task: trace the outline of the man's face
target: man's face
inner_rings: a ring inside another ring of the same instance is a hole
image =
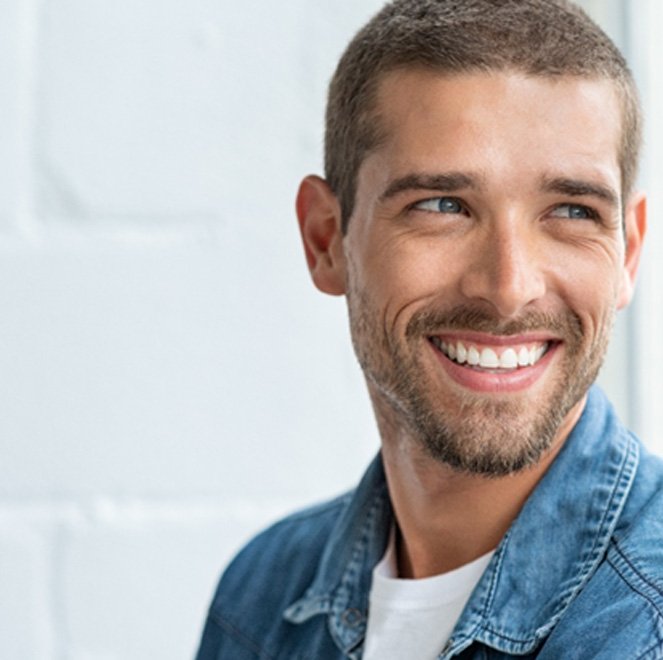
[[[355,349],[365,374],[378,416],[403,429],[439,460],[474,473],[502,475],[536,462],[578,410],[603,360],[616,308],[627,304],[638,255],[625,255],[621,215],[626,214],[628,230],[634,211],[622,208],[618,159],[620,112],[616,93],[609,82],[568,77],[549,79],[497,72],[446,77],[430,72],[409,70],[390,74],[381,83],[376,107],[388,139],[365,159],[359,171],[356,203],[340,257]]]

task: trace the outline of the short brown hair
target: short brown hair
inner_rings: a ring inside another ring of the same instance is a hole
[[[513,70],[530,75],[549,77],[568,75],[591,78],[606,78],[615,82],[621,100],[623,122],[619,156],[623,195],[630,193],[635,182],[641,141],[641,111],[633,77],[621,53],[605,33],[577,6],[566,0],[395,0],[385,6],[351,41],[340,60],[330,85],[326,116],[325,151],[325,174],[341,205],[344,232],[354,207],[357,174],[364,157],[380,143],[382,137],[374,106],[377,88],[384,75],[399,68],[422,67],[445,73],[461,73],[477,71]]]

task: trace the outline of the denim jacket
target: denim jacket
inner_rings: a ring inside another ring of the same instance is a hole
[[[593,387],[582,416],[557,457],[505,535],[471,597],[439,658],[485,659],[502,658],[645,660],[663,659],[663,462],[645,451],[635,437],[622,426],[602,393]],[[372,570],[384,553],[393,518],[380,457],[376,457],[355,492],[289,517],[259,535],[237,556],[223,576],[209,612],[196,660],[326,660],[362,657]]]

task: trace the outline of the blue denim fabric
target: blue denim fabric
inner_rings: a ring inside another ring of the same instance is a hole
[[[546,660],[602,658],[608,660],[663,659],[663,462],[647,453],[634,436],[621,426],[602,392],[593,387],[583,415],[554,462],[503,539],[469,601],[440,658],[484,659],[522,657]],[[385,550],[392,514],[382,466],[378,455],[354,492],[328,503],[291,516],[259,535],[237,556],[223,576],[209,612],[197,660],[245,660],[254,659],[312,660],[361,659],[372,569]]]

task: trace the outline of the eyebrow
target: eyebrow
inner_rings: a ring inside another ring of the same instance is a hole
[[[620,204],[620,198],[617,192],[608,186],[595,182],[560,177],[558,178],[543,178],[542,189],[547,192],[557,193],[574,197],[579,196],[589,196],[597,198],[606,202],[617,209]]]
[[[464,189],[475,189],[479,187],[477,178],[461,172],[448,172],[450,173],[433,174],[411,173],[390,182],[386,189],[380,197],[380,201],[385,201],[403,192],[414,190],[435,190],[443,192],[453,192]]]
[[[435,190],[441,192],[455,192],[465,189],[477,189],[481,187],[479,177],[460,172],[450,172],[437,174],[415,173],[410,173],[391,181],[379,198],[381,202],[385,201],[403,192],[415,190]],[[573,197],[588,196],[598,198],[616,208],[620,207],[620,198],[617,192],[608,186],[603,184],[586,180],[561,177],[544,177],[540,188],[545,192],[556,193]]]

